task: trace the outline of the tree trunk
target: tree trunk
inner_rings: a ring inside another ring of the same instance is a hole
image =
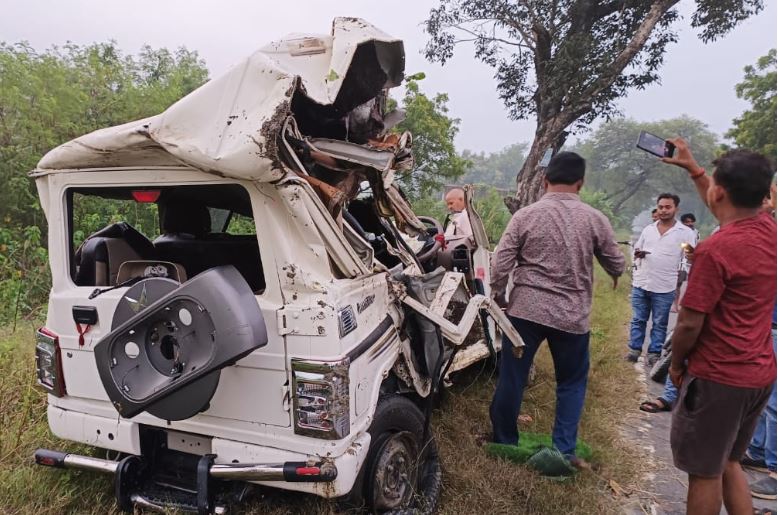
[[[537,201],[543,195],[543,180],[545,173],[545,168],[538,165],[547,149],[551,148],[554,154],[562,147],[568,134],[566,131],[552,123],[540,124],[536,132],[535,137],[526,159],[517,176],[517,192],[515,197],[505,197],[504,202],[512,214],[521,208]]]

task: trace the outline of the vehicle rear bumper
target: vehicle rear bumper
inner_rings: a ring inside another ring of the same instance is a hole
[[[229,481],[234,480],[251,482],[282,489],[309,493],[328,498],[335,498],[348,494],[366,457],[371,438],[365,431],[349,438],[351,442],[343,453],[336,457],[322,441],[323,452],[319,454],[300,452],[233,440],[168,431],[169,435],[173,434],[195,440],[200,439],[209,442],[204,448],[189,450],[169,445],[174,449],[201,455],[214,454],[214,461],[209,476],[215,480]],[[63,439],[121,452],[143,458],[141,449],[140,424],[119,418],[108,418],[60,408],[48,405],[49,426],[54,434]],[[77,468],[114,474],[118,462],[46,450],[50,459],[43,462],[36,457],[37,464],[63,468]],[[318,473],[302,474],[298,477],[290,472],[292,463],[320,469]],[[309,442],[312,438],[299,436]]]

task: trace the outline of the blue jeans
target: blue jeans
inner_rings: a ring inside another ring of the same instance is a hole
[[[760,417],[755,430],[752,440],[748,449],[748,454],[752,459],[759,460],[764,460],[769,470],[776,473],[776,387],[774,383],[772,392],[767,404]],[[774,351],[776,351],[776,331],[774,328],[772,332]]]
[[[589,333],[573,334],[521,319],[510,317],[512,323],[521,336],[525,344],[522,358],[516,358],[512,352],[512,344],[507,338],[503,338],[503,350],[500,354],[499,377],[490,410],[494,442],[512,445],[516,445],[519,439],[517,420],[521,408],[523,393],[534,357],[541,343],[547,339],[553,360],[556,380],[556,411],[552,437],[553,444],[562,454],[574,456],[578,427],[584,404],[589,366]]]
[[[646,330],[646,326],[650,316],[652,319],[652,325],[648,353],[660,353],[666,337],[669,314],[675,295],[674,291],[666,293],[654,293],[637,287],[633,287],[631,296],[633,313],[631,324],[629,348],[636,351],[642,351]]]
[[[666,379],[663,393],[660,398],[666,401],[668,405],[673,406],[678,396],[678,391],[674,384],[672,383],[671,378],[668,372]]]

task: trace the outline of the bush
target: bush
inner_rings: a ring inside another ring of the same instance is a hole
[[[14,228],[0,227],[0,324],[15,323],[19,318],[29,319],[34,317],[45,307],[51,281],[47,250],[43,247],[41,231],[38,226],[27,226]]]

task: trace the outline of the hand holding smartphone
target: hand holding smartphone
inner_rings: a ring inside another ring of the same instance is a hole
[[[660,158],[667,157],[673,157],[675,146],[674,144],[664,139],[645,131],[641,131],[636,144],[636,147]]]

